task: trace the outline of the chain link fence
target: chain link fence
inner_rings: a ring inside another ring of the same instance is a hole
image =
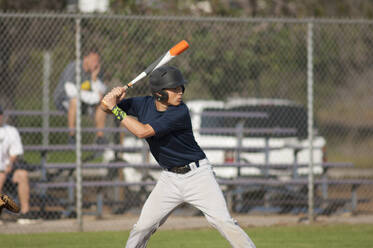
[[[48,219],[77,218],[76,177],[77,156],[75,144],[69,144],[69,133],[67,113],[56,108],[54,94],[62,74],[68,64],[76,59],[76,41],[80,43],[83,58],[84,51],[97,47],[101,61],[100,77],[109,89],[129,82],[155,60],[180,40],[188,40],[190,48],[170,63],[182,71],[188,82],[184,100],[190,108],[195,137],[214,166],[231,211],[237,213],[306,213],[308,209],[308,167],[310,162],[307,103],[307,83],[313,83],[314,95],[313,100],[315,133],[313,138],[314,188],[313,202],[315,214],[337,214],[348,211],[355,213],[372,213],[373,208],[371,151],[373,147],[372,102],[373,88],[369,85],[373,72],[371,67],[373,39],[370,22],[267,19],[255,19],[143,17],[40,14],[0,14],[0,30],[3,37],[0,41],[1,77],[0,101],[7,123],[16,127],[20,132],[24,147],[23,166],[29,171],[31,212],[35,218]],[[117,215],[140,210],[160,172],[144,141],[137,139],[108,116],[103,129],[106,144],[97,144],[94,111],[81,115],[82,139],[82,215],[93,214],[97,216]],[[313,22],[313,82],[307,77],[307,22]],[[129,97],[150,94],[148,80],[144,79],[129,90]],[[3,190],[17,198],[15,187]],[[2,219],[13,221],[15,216],[3,214]],[[80,31],[77,40],[77,17]],[[189,211],[189,206],[182,206],[185,211]]]

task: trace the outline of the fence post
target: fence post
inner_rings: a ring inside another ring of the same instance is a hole
[[[44,146],[48,146],[49,142],[49,130],[48,132],[49,126],[49,110],[50,112],[49,105],[49,92],[51,68],[51,54],[48,50],[44,54],[44,60],[43,58],[44,63],[43,70],[43,107],[42,105],[43,111],[43,144]]]
[[[242,141],[243,139],[244,133],[243,135],[244,129],[244,125],[245,121],[243,120],[242,120],[237,123],[236,128],[237,146],[236,157],[236,161],[239,163],[241,163],[241,153],[243,145]],[[238,167],[237,172],[237,176],[240,177],[241,175],[241,167]]]
[[[51,54],[48,50],[44,53],[43,60],[43,104],[42,108],[43,110],[43,114],[42,118],[43,120],[42,124],[43,128],[42,136],[43,136],[42,142],[43,146],[47,147],[49,144],[49,110],[50,112],[49,105],[49,92],[51,68]],[[47,172],[45,166],[47,162],[47,152],[43,150],[41,159],[42,161],[42,177],[43,181],[47,181]],[[46,189],[42,189],[42,194],[45,195],[46,193]]]
[[[308,122],[308,132],[309,154],[309,159],[308,188],[308,219],[310,224],[313,223],[314,217],[314,190],[313,159],[313,22],[308,22],[307,29],[307,88]]]
[[[78,91],[77,100],[76,123],[76,133],[75,131],[76,139],[76,182],[77,206],[76,204],[77,218],[79,231],[83,231],[82,207],[82,173],[81,142],[81,100],[80,95],[81,69],[81,18],[77,16],[76,21],[76,79],[76,87]]]

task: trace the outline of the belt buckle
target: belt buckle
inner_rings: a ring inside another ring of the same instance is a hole
[[[200,165],[199,161],[194,161],[196,162],[192,162],[186,165],[179,167],[174,167],[170,169],[169,170],[169,171],[180,174],[185,174],[192,170],[194,170],[200,167]]]
[[[185,174],[189,172],[190,170],[191,172],[191,169],[189,165],[184,165],[186,166],[179,167],[180,171],[181,174]]]

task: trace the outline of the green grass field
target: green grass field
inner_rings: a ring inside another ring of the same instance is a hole
[[[255,243],[258,248],[351,248],[355,247],[364,248],[373,248],[373,224],[371,225],[332,225],[324,226],[320,225],[308,226],[301,225],[297,226],[283,226],[271,227],[249,228],[245,229]],[[12,234],[10,235],[0,234],[0,247],[9,248],[96,248],[123,248],[129,232],[104,232],[70,233],[53,233],[31,234]],[[199,230],[189,230],[159,231],[154,234],[149,242],[148,247],[153,248],[196,248],[200,247],[207,248],[215,248],[230,247],[227,241],[214,229],[203,229]]]

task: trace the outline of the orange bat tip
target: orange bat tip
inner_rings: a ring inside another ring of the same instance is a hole
[[[189,45],[187,41],[183,40],[181,41],[173,47],[170,49],[170,53],[172,56],[176,56],[180,54],[185,51],[185,50],[189,48]]]

